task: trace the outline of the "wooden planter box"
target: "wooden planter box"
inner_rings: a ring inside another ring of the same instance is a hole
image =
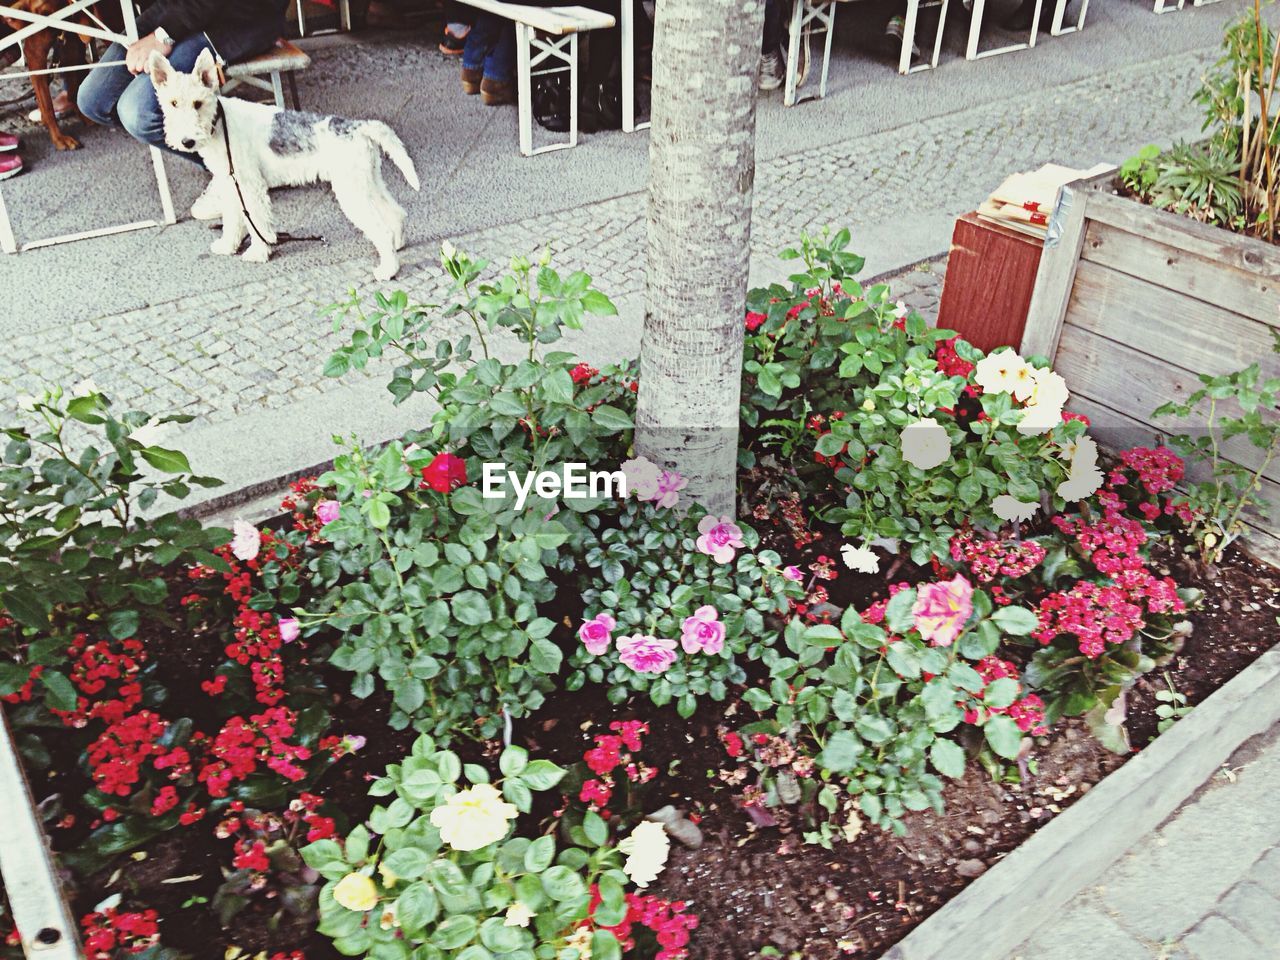
[[[1021,344],[1023,356],[1047,356],[1073,392],[1067,408],[1090,417],[1094,437],[1112,449],[1139,444],[1150,445],[1163,435],[1204,430],[1204,420],[1151,417],[1152,411],[1168,401],[1182,401],[1200,386],[1197,374],[1225,375],[1259,361],[1265,375],[1280,376],[1280,355],[1273,352],[1273,333],[1280,328],[1280,248],[1115,195],[1111,173],[1064,186],[1052,219]],[[1250,515],[1247,538],[1254,553],[1280,564],[1280,461],[1278,457],[1263,475],[1261,497],[1272,505],[1270,520]],[[1227,458],[1256,469],[1262,457],[1244,438],[1236,437],[1222,445]],[[1220,408],[1225,416],[1240,413],[1233,403]]]

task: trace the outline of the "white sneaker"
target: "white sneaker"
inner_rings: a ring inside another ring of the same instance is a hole
[[[779,88],[783,83],[785,75],[784,57],[778,52],[763,54],[760,61],[758,87],[762,90],[774,90]]]
[[[208,221],[214,221],[222,219],[222,205],[213,184],[212,180],[200,196],[194,202],[190,211],[192,217],[197,220]]]

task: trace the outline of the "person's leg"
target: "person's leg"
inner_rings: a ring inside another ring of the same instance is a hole
[[[765,0],[765,10],[762,49],[763,54],[779,53],[783,50],[784,20],[783,4],[781,0]]]
[[[99,67],[91,70],[81,83],[77,96],[77,106],[84,116],[95,123],[105,126],[118,126],[117,103],[134,78],[127,68],[122,63],[112,66]],[[101,58],[103,62],[123,61],[125,52],[120,44],[112,43]]]
[[[485,63],[498,41],[506,21],[489,12],[477,11],[473,25],[468,33],[463,47],[461,81],[464,93],[471,95],[479,93],[484,73]]]
[[[144,73],[133,78],[116,102],[116,114],[120,124],[134,138],[149,145],[160,147],[191,161],[202,164],[198,154],[172,150],[165,144],[163,116],[150,77]],[[199,54],[206,49],[213,49],[206,36],[201,32],[181,41],[175,46],[168,59],[175,69],[182,72],[191,72]]]
[[[502,83],[510,83],[514,80],[516,53],[515,27],[509,22],[504,22],[491,51],[484,61],[483,69],[485,78]]]

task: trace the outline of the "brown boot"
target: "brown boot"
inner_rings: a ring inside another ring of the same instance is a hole
[[[474,95],[481,92],[483,73],[482,69],[471,69],[463,67],[461,71],[461,83],[464,93],[468,95]]]
[[[499,81],[488,78],[484,78],[480,86],[483,103],[488,106],[495,106],[515,103],[517,98],[515,85],[512,83]]]

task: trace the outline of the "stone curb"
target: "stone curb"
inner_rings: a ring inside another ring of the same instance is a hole
[[[1035,834],[886,953],[879,960],[998,960],[1008,955],[1046,923],[1080,891],[1094,883],[1138,839],[1158,827],[1219,768],[1242,743],[1280,722],[1280,648],[1278,644],[1202,703],[1149,746]]]

